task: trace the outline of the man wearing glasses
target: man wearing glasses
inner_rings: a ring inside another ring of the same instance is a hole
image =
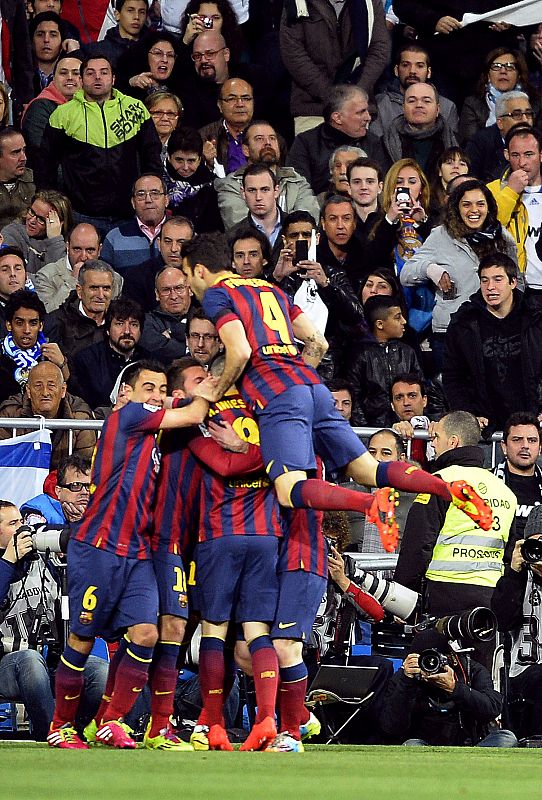
[[[245,80],[238,78],[233,78],[225,81],[219,94],[218,107],[221,113],[220,119],[201,128],[200,133],[204,142],[204,155],[208,166],[218,174],[217,164],[222,167],[221,178],[242,167],[247,163],[247,157],[243,147],[245,132],[253,117],[254,101],[252,86]]]
[[[218,354],[222,352],[224,348],[220,340],[215,326],[205,314],[201,308],[196,308],[189,316],[187,326],[187,340],[189,353],[194,358],[204,367],[208,369],[209,365]]]
[[[59,525],[78,522],[81,518],[88,504],[89,496],[91,464],[90,459],[84,458],[76,454],[72,454],[62,459],[55,474],[53,472],[48,478],[45,487],[47,491],[25,502],[21,509],[24,524],[37,526],[42,524]],[[49,480],[56,476],[56,484]]]
[[[186,334],[187,314],[190,308],[192,294],[183,272],[178,267],[166,267],[157,274],[155,281],[155,295],[159,305],[156,309],[146,314],[144,327],[140,342],[141,346],[166,366],[170,365],[174,359],[180,358],[186,354]]]

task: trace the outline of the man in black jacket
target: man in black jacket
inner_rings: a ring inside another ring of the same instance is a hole
[[[444,389],[452,408],[470,411],[487,431],[502,430],[507,419],[514,411],[529,411],[537,416],[542,410],[542,313],[531,306],[517,287],[516,266],[505,253],[493,253],[481,259],[478,271],[482,288],[452,316],[446,335],[443,374]]]

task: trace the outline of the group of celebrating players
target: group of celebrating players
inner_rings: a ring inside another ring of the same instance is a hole
[[[223,705],[235,677],[236,663],[251,664],[258,715],[241,750],[301,751],[300,726],[306,719],[307,672],[302,656],[327,580],[327,548],[321,531],[323,510],[356,510],[370,515],[386,538],[394,539],[396,492],[383,488],[371,495],[332,485],[319,478],[320,458],[328,470],[344,470],[356,483],[437,494],[453,502],[487,530],[492,524],[491,510],[470,486],[459,480],[451,484],[403,462],[377,463],[334,407],[333,398],[315,371],[327,347],[324,337],[280,289],[262,280],[242,278],[229,271],[229,249],[222,234],[203,234],[185,247],[183,270],[193,292],[218,330],[226,356],[208,372],[189,356],[175,362],[166,376],[160,364],[144,360],[129,367],[123,375],[128,403],[108,417],[94,455],[89,505],[68,546],[68,588],[70,603],[70,634],[56,674],[56,705],[48,741],[52,747],[85,750],[92,741],[119,748],[137,747],[123,721],[148,680],[151,697],[151,719],[143,740],[146,748],[233,750],[224,726]],[[198,669],[204,709],[189,745],[180,739],[170,724],[181,646],[190,632],[189,611],[198,613],[202,629]],[[111,662],[101,707],[81,738],[73,728],[83,684],[83,668],[97,635],[110,640],[124,634]]]

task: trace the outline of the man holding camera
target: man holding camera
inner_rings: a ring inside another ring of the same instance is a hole
[[[510,699],[524,698],[532,708],[524,733],[529,736],[542,736],[542,645],[539,638],[542,622],[542,506],[535,506],[528,517],[524,532],[524,538],[516,542],[510,563],[496,586],[491,606],[497,618],[499,631],[510,631],[512,640],[509,676],[510,680]]]
[[[54,703],[51,685],[51,659],[60,649],[60,635],[56,625],[56,604],[60,596],[59,586],[48,561],[34,550],[31,527],[23,526],[19,509],[9,501],[0,499],[0,699],[23,701],[32,726],[32,734],[39,742],[46,739],[53,713]],[[85,670],[85,708],[80,715],[81,727],[89,720],[99,704],[106,680],[107,662],[94,656],[87,663]],[[44,655],[47,644],[47,661]]]

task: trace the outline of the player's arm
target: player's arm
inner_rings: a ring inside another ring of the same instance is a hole
[[[324,336],[320,333],[306,314],[302,313],[296,316],[292,321],[292,325],[295,337],[304,343],[304,348],[302,354],[303,360],[310,366],[315,368],[319,365],[329,346],[327,341]]]
[[[218,443],[211,439],[199,435],[189,443],[190,451],[207,467],[223,477],[231,477],[240,476],[263,472],[264,466],[260,449],[257,445],[248,445],[247,452],[235,452],[224,450]]]
[[[208,402],[201,397],[197,397],[189,404],[181,408],[170,409],[165,411],[159,427],[163,429],[182,428],[202,424],[206,417],[208,409]]]
[[[219,329],[219,336],[225,347],[226,353],[224,371],[218,379],[208,379],[204,381],[195,389],[194,393],[212,402],[218,401],[229,388],[236,382],[243,372],[252,354],[251,347],[246,335],[244,327],[239,319],[226,321]]]

